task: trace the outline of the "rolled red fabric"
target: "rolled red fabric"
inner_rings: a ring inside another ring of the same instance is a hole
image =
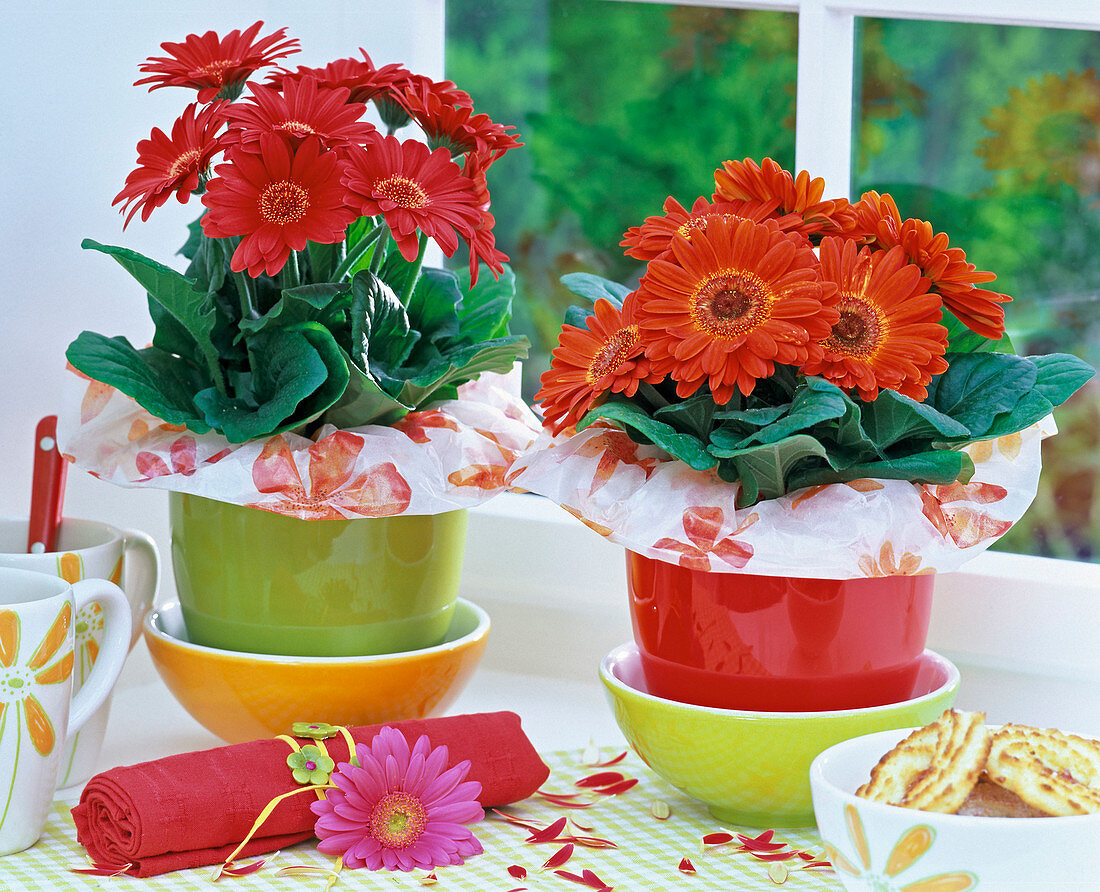
[[[90,779],[72,812],[79,840],[96,864],[140,877],[223,862],[247,834],[262,809],[275,797],[298,788],[286,760],[291,751],[286,741],[267,739],[169,757],[108,770]],[[521,728],[519,716],[506,711],[386,723],[402,732],[411,745],[424,733],[434,747],[447,745],[451,765],[467,759],[472,763],[468,778],[482,783],[482,806],[509,804],[532,795],[550,774]],[[238,858],[245,858],[291,845],[311,837],[316,817],[308,808],[316,795],[305,793],[286,799],[276,807]],[[348,761],[347,746],[341,735],[324,741],[335,762]],[[355,742],[369,743],[384,725],[349,728]],[[301,745],[314,742],[300,737]]]

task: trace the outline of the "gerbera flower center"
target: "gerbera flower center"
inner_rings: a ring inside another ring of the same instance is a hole
[[[279,129],[290,133],[297,136],[317,135],[315,129],[306,123],[298,120],[286,120],[277,125]]]
[[[771,300],[771,295],[763,280],[754,273],[734,270],[725,270],[707,277],[698,285],[692,300],[691,315],[696,327],[716,337],[727,339],[733,339],[745,335],[767,319]]]
[[[208,75],[219,78],[228,70],[239,65],[239,60],[231,59],[224,59],[210,62],[202,66],[197,69],[197,74],[204,75]]]
[[[616,369],[631,357],[639,342],[639,330],[637,326],[629,325],[616,331],[593,357],[586,372],[586,380],[588,384],[594,386],[606,375],[614,373]]]
[[[269,184],[262,192],[259,199],[259,213],[266,222],[282,225],[298,221],[305,215],[310,206],[308,191],[297,183],[285,180]]]
[[[167,173],[168,177],[174,177],[179,175],[195,164],[200,156],[200,152],[196,149],[189,149],[178,156],[168,168]]]
[[[845,297],[839,305],[840,317],[837,323],[833,326],[830,336],[823,342],[827,349],[853,356],[863,358],[873,355],[884,337],[884,325],[877,310],[872,304],[854,297]]]
[[[389,199],[397,206],[407,209],[422,209],[429,205],[428,193],[416,182],[406,177],[396,175],[392,175],[376,182],[373,190],[377,196]]]
[[[377,841],[387,848],[404,848],[417,841],[425,830],[427,823],[427,812],[422,802],[417,798],[405,792],[394,792],[381,797],[374,807],[370,819],[370,832]]]
[[[735,222],[743,218],[736,215],[723,213],[725,214],[708,214],[703,216],[690,218],[677,227],[676,234],[682,236],[690,241],[691,235],[695,232],[705,230],[709,222],[715,219],[721,219],[727,221]]]

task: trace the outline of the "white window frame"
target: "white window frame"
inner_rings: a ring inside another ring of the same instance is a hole
[[[967,665],[1100,683],[1100,564],[986,551],[955,572],[939,575],[929,645]],[[850,196],[856,17],[893,18],[1100,31],[1100,0],[859,0],[621,0],[798,13],[799,29],[795,165],[825,179],[827,194]],[[579,649],[599,648],[622,636],[621,615],[625,616],[625,575],[622,549],[604,540],[546,499],[505,494],[472,514],[463,589],[466,595],[505,614],[512,610],[519,628],[524,610],[552,606],[565,634],[572,634]],[[538,642],[525,637],[523,646],[538,649]],[[428,7],[438,0],[417,0]]]

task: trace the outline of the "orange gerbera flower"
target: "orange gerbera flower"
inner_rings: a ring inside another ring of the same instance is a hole
[[[655,382],[660,380],[643,354],[639,329],[633,318],[634,302],[630,294],[621,311],[604,298],[596,301],[593,314],[586,318],[586,329],[567,324],[562,326],[558,345],[552,352],[551,368],[542,375],[540,389],[533,399],[542,405],[546,423],[555,434],[577,423],[589,409],[610,392],[633,396],[642,382]]]
[[[802,225],[803,219],[795,214],[777,214],[776,209],[779,201],[739,200],[712,203],[704,197],[698,197],[689,211],[673,198],[669,196],[664,203],[664,215],[647,217],[641,226],[632,227],[627,230],[620,245],[626,248],[625,255],[644,261],[649,261],[665,253],[673,236],[678,234],[689,238],[691,231],[703,225],[708,218],[722,215],[728,219],[749,219],[759,223],[772,218],[782,231],[796,230]]]
[[[839,319],[821,345],[826,349],[822,358],[808,362],[802,369],[806,375],[819,375],[844,388],[857,390],[863,400],[875,400],[880,388],[891,389],[917,400],[924,400],[931,377],[946,370],[947,330],[939,324],[942,303],[937,295],[928,293],[929,280],[921,276],[921,270],[909,262],[903,247],[871,252],[871,248],[859,248],[855,242],[827,236],[820,245],[822,277],[838,286]]]
[[[802,223],[796,230],[804,234],[848,232],[854,224],[856,218],[851,205],[845,198],[822,200],[825,181],[821,178],[810,178],[808,171],[800,171],[796,178],[771,158],[764,158],[760,165],[747,158],[742,161],[726,161],[715,173],[715,201],[752,200],[776,203],[777,215],[796,214],[802,217]]]
[[[818,263],[808,243],[800,246],[774,224],[713,217],[686,237],[678,235],[672,239],[669,254],[651,261],[639,287],[637,318],[646,352],[657,370],[676,379],[678,396],[689,396],[707,382],[717,403],[728,403],[737,387],[745,395],[753,390],[756,380],[773,374],[775,362],[800,365],[821,355],[817,342],[827,337],[839,316],[833,306],[836,286],[821,280]]]
[[[995,273],[977,270],[974,264],[967,261],[965,252],[957,247],[950,247],[947,233],[935,233],[929,222],[912,218],[903,221],[891,195],[868,191],[854,207],[858,220],[858,231],[866,234],[878,247],[889,248],[900,245],[931,282],[931,289],[942,297],[944,305],[967,327],[986,338],[998,341],[1004,333],[1004,309],[999,305],[1011,300],[1010,296],[975,286],[995,280]]]

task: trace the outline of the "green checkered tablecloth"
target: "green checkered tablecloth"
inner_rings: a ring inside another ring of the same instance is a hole
[[[722,830],[758,835],[760,828],[723,827],[701,806],[656,777],[632,753],[612,769],[641,781],[624,794],[606,797],[589,809],[566,810],[535,798],[507,807],[508,814],[545,826],[563,815],[574,819],[589,830],[571,826],[563,832],[612,840],[617,848],[577,848],[563,869],[578,875],[587,868],[617,890],[758,890],[784,888],[795,890],[836,890],[842,886],[828,869],[803,870],[801,858],[788,859],[789,874],[781,886],[769,874],[769,865],[730,845],[702,848],[702,836]],[[562,843],[531,844],[524,841],[529,831],[491,815],[473,828],[486,851],[462,866],[438,869],[436,884],[424,885],[425,872],[394,873],[342,870],[333,889],[416,890],[499,892],[522,888],[535,892],[582,890],[589,888],[539,869]],[[78,844],[66,804],[55,803],[41,840],[29,850],[0,859],[0,888],[7,891],[50,892],[73,889],[148,890],[209,890],[213,868],[199,868],[147,878],[85,876],[71,872],[71,868],[87,866],[84,850]],[[325,890],[325,874],[277,875],[278,869],[299,865],[331,868],[334,862],[306,842],[285,850],[256,873],[243,877],[223,877],[217,886],[240,890]],[[574,780],[598,770],[586,766],[581,752],[543,754],[553,773],[543,789],[575,793]],[[812,828],[776,831],[774,841],[824,857],[817,833]],[[529,871],[526,880],[513,879],[507,871],[510,865],[521,865]],[[670,814],[664,821],[654,817],[654,802],[668,804]],[[696,874],[683,874],[678,867],[685,856],[694,864]],[[605,748],[600,754],[605,759],[616,754]]]

